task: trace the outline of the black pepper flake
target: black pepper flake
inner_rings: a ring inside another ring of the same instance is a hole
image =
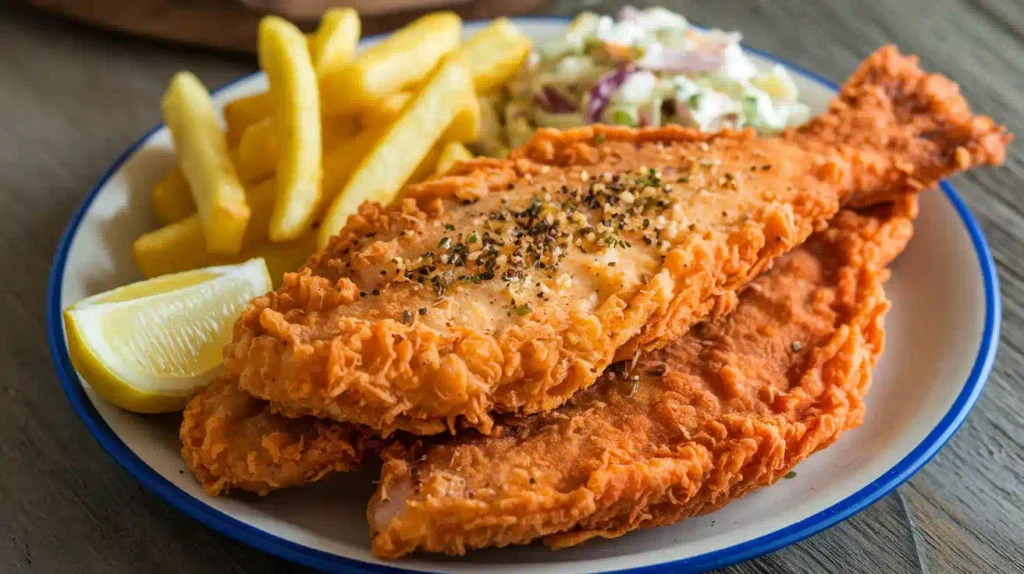
[[[430,280],[431,284],[434,286],[435,294],[439,297],[444,296],[453,281],[454,274],[450,269],[433,276]]]
[[[536,481],[534,477],[530,477],[529,482],[531,485],[536,483]]]
[[[427,311],[427,308],[423,307],[422,307],[418,309],[418,313],[422,316],[422,315],[426,315]]]
[[[664,375],[667,371],[667,366],[664,364],[660,364],[655,366],[648,370],[648,374],[656,377],[660,377]]]
[[[375,288],[371,291],[372,295],[377,296],[381,293],[379,288]]]
[[[402,322],[407,325],[411,325],[413,318],[413,316],[411,312],[407,310],[405,310],[402,314]]]
[[[452,231],[456,229],[455,225],[454,225],[450,223],[444,225],[445,229],[449,231]]]

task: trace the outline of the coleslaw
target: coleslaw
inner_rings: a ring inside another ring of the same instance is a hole
[[[701,29],[690,25],[684,17],[658,6],[641,10],[626,6],[614,18],[585,12],[573,20],[564,36],[532,53],[518,76],[497,93],[485,98],[481,139],[478,146],[483,154],[500,156],[523,144],[538,127],[569,128],[595,123],[640,127],[677,124],[709,131],[725,128],[752,128],[761,133],[772,133],[807,122],[810,110],[798,100],[797,86],[784,68],[777,65],[768,70],[759,70],[742,51],[740,33]]]

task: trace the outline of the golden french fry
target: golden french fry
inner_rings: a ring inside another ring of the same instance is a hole
[[[370,152],[376,142],[386,132],[387,126],[375,126],[362,131],[356,135],[339,142],[338,145],[326,152],[323,161],[324,176],[322,185],[323,195],[322,205],[327,206],[347,182],[355,169],[366,155]]]
[[[358,119],[353,116],[336,116],[331,118],[322,117],[322,143],[324,151],[324,156],[329,155],[330,151],[346,140],[353,137],[359,133],[360,127]]]
[[[246,231],[241,252],[235,255],[213,254],[206,252],[201,219],[195,214],[184,219],[140,236],[132,245],[133,258],[140,272],[147,278],[207,266],[240,262],[256,256],[266,257],[270,270],[288,271],[293,263],[298,264],[315,249],[315,232],[309,232],[303,237],[293,241],[281,243],[269,243],[268,231],[276,194],[274,180],[267,180],[249,188],[246,196],[252,211],[250,224]],[[279,279],[280,274],[274,274],[275,280]]]
[[[179,221],[195,213],[196,209],[188,184],[182,171],[176,167],[169,172],[153,189],[151,199],[153,210],[159,221],[164,225]]]
[[[340,230],[349,216],[365,201],[376,201],[386,204],[391,202],[422,160],[456,117],[469,105],[476,103],[472,82],[464,56],[456,53],[445,57],[430,75],[426,83],[405,107],[397,120],[387,130],[357,167],[342,191],[332,202],[320,227],[319,247],[325,247],[330,237]]]
[[[246,203],[244,189],[229,158],[225,136],[206,88],[192,73],[180,72],[173,77],[161,105],[164,118],[171,132],[178,155],[179,164],[191,190],[199,215],[202,220],[207,250],[218,253],[237,253],[241,248],[243,235],[250,216],[250,210]]]
[[[212,254],[205,250],[201,222],[198,218],[190,217],[142,236],[133,244],[133,257],[140,272],[147,278],[215,265],[221,265],[239,263],[255,257],[264,257],[276,288],[285,272],[297,270],[316,249],[317,233],[312,230],[294,241],[275,243],[266,240],[244,248],[240,253],[234,255]]]
[[[185,219],[140,236],[133,244],[133,252],[138,268],[148,277],[169,273],[168,269],[181,270],[192,268],[187,266],[193,262],[211,260],[219,254],[208,254],[203,247],[204,240],[201,216],[194,214]],[[267,238],[269,223],[275,198],[275,185],[273,180],[267,180],[252,187],[246,193],[246,198],[251,210],[250,224],[247,228],[243,240],[243,245],[247,247],[264,242]]]
[[[491,24],[473,36],[462,45],[460,49],[466,56],[468,65],[478,93],[486,93],[503,85],[517,73],[528,55],[532,46],[531,42],[508,18],[498,18]]]
[[[446,144],[443,137],[431,147],[427,154],[420,162],[415,169],[410,177],[406,180],[405,185],[417,183],[424,181],[432,177],[436,169],[440,155]]]
[[[219,256],[209,253],[205,248],[202,220],[196,214],[142,235],[133,242],[132,255],[136,266],[145,278],[150,278],[170,273],[204,267]]]
[[[443,137],[444,141],[471,142],[476,140],[479,134],[481,123],[481,106],[478,98],[475,93],[471,91],[464,96],[464,104],[462,108],[450,124]]]
[[[321,78],[325,115],[348,114],[364,110],[393,93],[418,84],[426,77],[444,55],[456,49],[460,41],[461,19],[452,12],[436,12],[420,18],[373,46],[360,53],[346,66]]]
[[[271,111],[271,102],[268,94],[264,92],[254,95],[240,98],[226,104],[223,110],[224,119],[227,126],[227,139],[230,147],[236,146],[239,142],[242,135],[249,126],[269,116]]]
[[[433,174],[435,176],[443,175],[449,171],[453,165],[459,162],[471,159],[475,156],[461,143],[457,142],[451,142],[444,145],[439,154]]]
[[[238,175],[243,182],[249,184],[261,181],[273,175],[275,171],[279,151],[277,137],[271,120],[269,117],[249,126],[245,131],[242,136],[235,154],[235,163]]]
[[[394,93],[374,104],[369,108],[364,111],[360,118],[362,125],[368,128],[372,126],[381,126],[391,124],[399,115],[404,107],[413,96],[413,92],[409,91],[403,91]]]
[[[322,76],[339,70],[349,62],[355,53],[360,37],[360,21],[358,13],[353,8],[334,8],[326,11],[321,18],[320,24],[310,43],[310,52],[313,64],[317,74]]]
[[[273,107],[272,122],[275,129],[279,150],[276,169],[277,197],[270,225],[270,237],[272,241],[285,241],[298,238],[308,229],[321,197],[321,158],[322,150],[319,97],[316,75],[312,65],[305,37],[295,26],[278,17],[268,16],[261,20],[259,30],[259,54],[260,66],[268,76]]]
[[[270,118],[265,118],[246,129],[235,151],[234,160],[238,175],[245,184],[256,183],[274,175],[278,158],[278,140]],[[324,118],[322,129],[322,138],[325,156],[342,142],[351,138],[358,133],[358,125],[354,117],[338,117],[334,118]]]

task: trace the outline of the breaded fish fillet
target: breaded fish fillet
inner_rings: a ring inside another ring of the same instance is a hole
[[[774,269],[758,278],[743,292],[733,313],[699,325],[664,348],[621,363],[554,412],[511,419],[490,437],[472,433],[394,443],[385,450],[382,478],[368,508],[375,555],[395,559],[418,549],[459,555],[473,548],[527,543],[539,539],[556,548],[573,545],[594,537],[616,537],[635,529],[669,524],[716,509],[754,489],[775,482],[801,460],[834,442],[840,433],[861,423],[872,369],[883,347],[883,316],[889,305],[881,286],[889,274],[883,267],[904,247],[911,236],[915,199],[910,195],[891,210],[876,207],[869,216],[843,210],[829,228],[778,261]]]
[[[383,442],[364,427],[306,416],[292,419],[274,412],[267,402],[254,398],[239,387],[236,380],[226,377],[211,384],[194,397],[186,408],[180,432],[183,456],[189,467],[210,495],[238,489],[264,494],[276,489],[312,482],[331,472],[343,472],[357,469],[366,455],[379,450]],[[856,260],[855,265],[867,266],[869,260],[880,265],[894,257],[909,236],[909,226],[903,221],[913,213],[913,204],[906,204],[885,224],[876,223],[873,218],[843,213],[832,223],[839,230],[822,233],[823,239],[815,237],[802,250],[812,249],[817,243],[828,240],[837,245],[847,242],[847,256]],[[719,313],[730,310],[734,304],[724,301],[717,309]],[[529,419],[536,428],[546,419],[535,418]],[[857,259],[851,255],[863,251],[865,258]],[[783,258],[781,273],[790,268]],[[671,355],[674,346],[662,352]],[[701,334],[700,327],[690,338]],[[778,365],[775,372],[783,370],[784,366]],[[786,257],[798,257],[799,251]],[[756,283],[750,289],[760,289]],[[650,361],[645,355],[640,361]],[[774,284],[783,281],[777,277]]]
[[[190,469],[209,494],[215,495],[238,488],[263,495],[274,489],[314,482],[330,472],[355,470],[360,464],[365,453],[378,450],[379,440],[355,425],[335,423],[310,417],[291,419],[272,412],[269,404],[255,398],[238,388],[237,381],[229,377],[224,377],[210,384],[192,399],[186,407],[180,433],[183,457]]]
[[[323,253],[313,256],[301,272],[285,276],[282,288],[254,300],[237,321],[224,357],[227,369],[249,393],[272,402],[290,417],[308,414],[367,425],[386,434],[399,429],[428,435],[463,425],[488,433],[495,413],[533,413],[551,410],[594,382],[610,363],[659,347],[680,336],[786,252],[802,243],[850,201],[861,205],[932,186],[940,177],[978,164],[1002,162],[1008,134],[988,118],[973,116],[952,81],[920,71],[915,60],[889,47],[872,55],[848,82],[828,112],[801,129],[757,139],[752,132],[707,134],[677,127],[636,130],[606,127],[542,131],[507,161],[479,160],[464,163],[448,176],[406,188],[404,198],[391,207],[365,203]]]

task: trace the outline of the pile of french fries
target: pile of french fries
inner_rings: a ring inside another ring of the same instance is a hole
[[[284,19],[268,15],[259,25],[258,63],[269,79],[269,91],[230,102],[223,109],[223,125],[207,90],[191,72],[175,74],[162,101],[162,112],[175,144],[178,166],[152,189],[152,206],[163,227],[140,236],[133,244],[133,257],[143,276],[150,277],[263,256],[276,282],[285,271],[297,269],[313,251],[325,246],[364,201],[392,202],[404,185],[445,173],[454,163],[473,157],[465,145],[475,140],[480,128],[480,96],[499,88],[518,71],[532,44],[509,20],[498,19],[463,43],[460,17],[448,12],[428,14],[359,53],[360,19],[354,9],[329,9],[314,33],[306,35]]]

